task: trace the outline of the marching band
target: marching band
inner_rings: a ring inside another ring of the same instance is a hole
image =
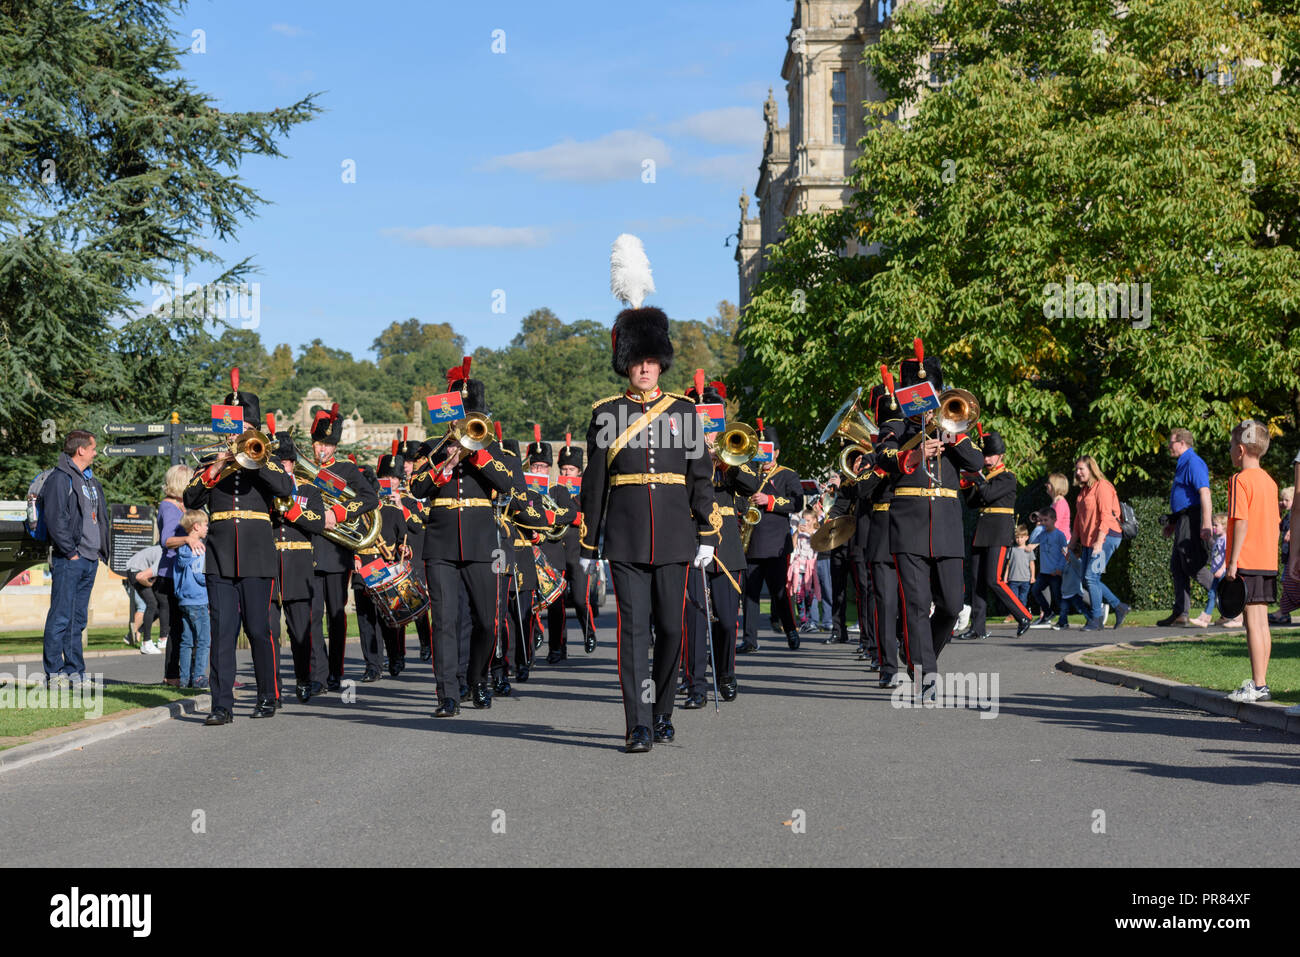
[[[627,388],[594,404],[584,446],[566,436],[557,456],[537,425],[528,448],[503,437],[468,358],[447,372],[447,392],[429,399],[430,417],[447,432],[422,444],[400,436],[374,468],[335,458],[342,434],[338,407],[315,414],[309,459],[268,415],[264,434],[257,396],[239,389],[237,368],[215,426],[242,415],[244,426],[203,459],[184,495],[185,506],[211,513],[207,568],[213,625],[210,726],[233,720],[234,647],[241,625],[250,638],[257,685],[256,718],[273,717],[281,705],[277,651],[281,614],[287,624],[299,703],[342,687],[347,589],[353,589],[367,683],[405,670],[405,628],[414,623],[422,661],[432,661],[439,718],[456,717],[466,701],[483,710],[528,679],[543,640],[550,667],[568,660],[566,605],[573,605],[587,655],[598,647],[589,590],[604,561],[617,609],[617,670],[625,713],[624,750],[641,754],[676,737],[671,715],[679,692],[686,710],[738,699],[736,655],[759,651],[760,596],[766,587],[775,626],[796,651],[801,637],[787,582],[793,524],[810,498],[798,474],[779,463],[781,444],[773,424],[726,422],[727,387],[698,370],[687,394],[664,392],[659,383],[674,359],[667,315],[643,301],[655,289],[638,239],[624,235],[615,243],[611,287],[625,306],[612,327],[612,366]],[[1002,577],[1013,531],[1017,480],[1003,463],[1004,440],[978,423],[979,403],[968,391],[944,388],[941,364],[918,341],[899,365],[899,387],[885,364],[878,384],[851,394],[821,435],[839,465],[836,480],[818,488],[813,549],[829,558],[834,597],[831,642],[847,642],[850,597],[857,609],[859,655],[887,689],[921,672],[921,695],[934,696],[938,657],[953,636],[966,582],[963,505],[975,512],[970,627],[959,638],[985,637],[988,596],[996,593],[1025,631],[1031,617]]]

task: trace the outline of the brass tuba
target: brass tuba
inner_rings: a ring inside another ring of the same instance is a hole
[[[330,541],[354,551],[369,547],[378,539],[381,529],[381,516],[376,509],[337,524],[333,529],[326,529],[321,534]],[[300,456],[295,463],[293,473],[296,481],[313,484],[319,474],[320,468]],[[336,504],[342,504],[356,498],[356,491],[346,486],[338,495],[328,489],[320,488],[323,503],[327,509]],[[282,511],[289,506],[289,499],[279,498],[275,503]]]
[[[855,481],[858,476],[847,467],[849,452],[856,451],[865,456],[871,453],[873,445],[873,437],[877,432],[876,424],[861,407],[862,387],[858,387],[844,402],[829,421],[819,440],[823,445],[838,437],[848,444],[841,450],[838,467],[848,481]]]

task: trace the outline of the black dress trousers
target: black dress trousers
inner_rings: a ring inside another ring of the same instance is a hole
[[[236,643],[242,623],[249,637],[259,698],[276,698],[277,651],[271,639],[269,616],[272,580],[268,577],[227,578],[208,572],[206,576],[211,620],[210,688],[213,707],[232,711],[234,702],[233,690],[236,670]]]
[[[618,607],[618,671],[625,713],[626,735],[636,727],[652,728],[654,715],[672,715],[685,624],[687,571],[691,566],[686,562],[655,565],[611,561],[612,582]],[[653,619],[653,677],[650,672],[651,625]]]
[[[895,559],[900,589],[903,627],[911,664],[919,663],[926,674],[937,674],[937,657],[952,636],[953,626],[961,609],[964,586],[963,560],[959,557],[938,557],[934,558],[908,553],[897,553]],[[933,615],[929,612],[932,601],[934,605]]]

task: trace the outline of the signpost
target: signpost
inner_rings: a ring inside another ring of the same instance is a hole
[[[109,444],[100,449],[101,453],[110,457],[133,456],[169,456],[172,465],[181,464],[192,449],[211,443],[194,441],[192,436],[212,434],[210,425],[180,423],[178,415],[173,413],[168,423],[109,423],[104,426],[104,435],[120,440],[122,444]],[[151,441],[132,442],[141,439],[151,439]]]

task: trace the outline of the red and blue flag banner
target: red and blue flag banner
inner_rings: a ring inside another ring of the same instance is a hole
[[[582,480],[580,476],[560,476],[556,482],[568,490],[573,495],[579,494]]]
[[[379,479],[379,485],[381,494],[387,496],[398,490],[399,486],[398,479],[391,477],[384,477]]]
[[[347,482],[342,477],[326,468],[320,468],[315,476],[314,483],[322,489],[337,494],[341,493],[347,486]]]
[[[925,381],[914,385],[898,389],[895,394],[902,414],[907,417],[919,416],[927,412],[937,410],[940,404],[934,387],[931,382]]]
[[[360,572],[366,585],[373,588],[381,584],[389,577],[390,567],[381,557],[361,567]]]
[[[759,450],[752,460],[754,463],[768,463],[773,461],[774,443],[766,441],[760,441],[758,444]]]
[[[464,418],[466,414],[464,407],[462,394],[457,391],[453,391],[427,397],[426,403],[431,422],[435,425],[441,425]]]
[[[695,407],[704,433],[717,433],[725,430],[725,409],[723,404],[700,404]]]
[[[244,427],[243,410],[242,406],[228,405],[211,405],[212,431],[219,434],[230,434],[237,435],[242,433]]]
[[[535,491],[545,494],[549,492],[549,475],[532,473],[525,473],[524,476],[526,487]]]
[[[820,487],[816,480],[810,479],[801,479],[801,483],[802,489],[805,495],[819,495],[821,491]]]

